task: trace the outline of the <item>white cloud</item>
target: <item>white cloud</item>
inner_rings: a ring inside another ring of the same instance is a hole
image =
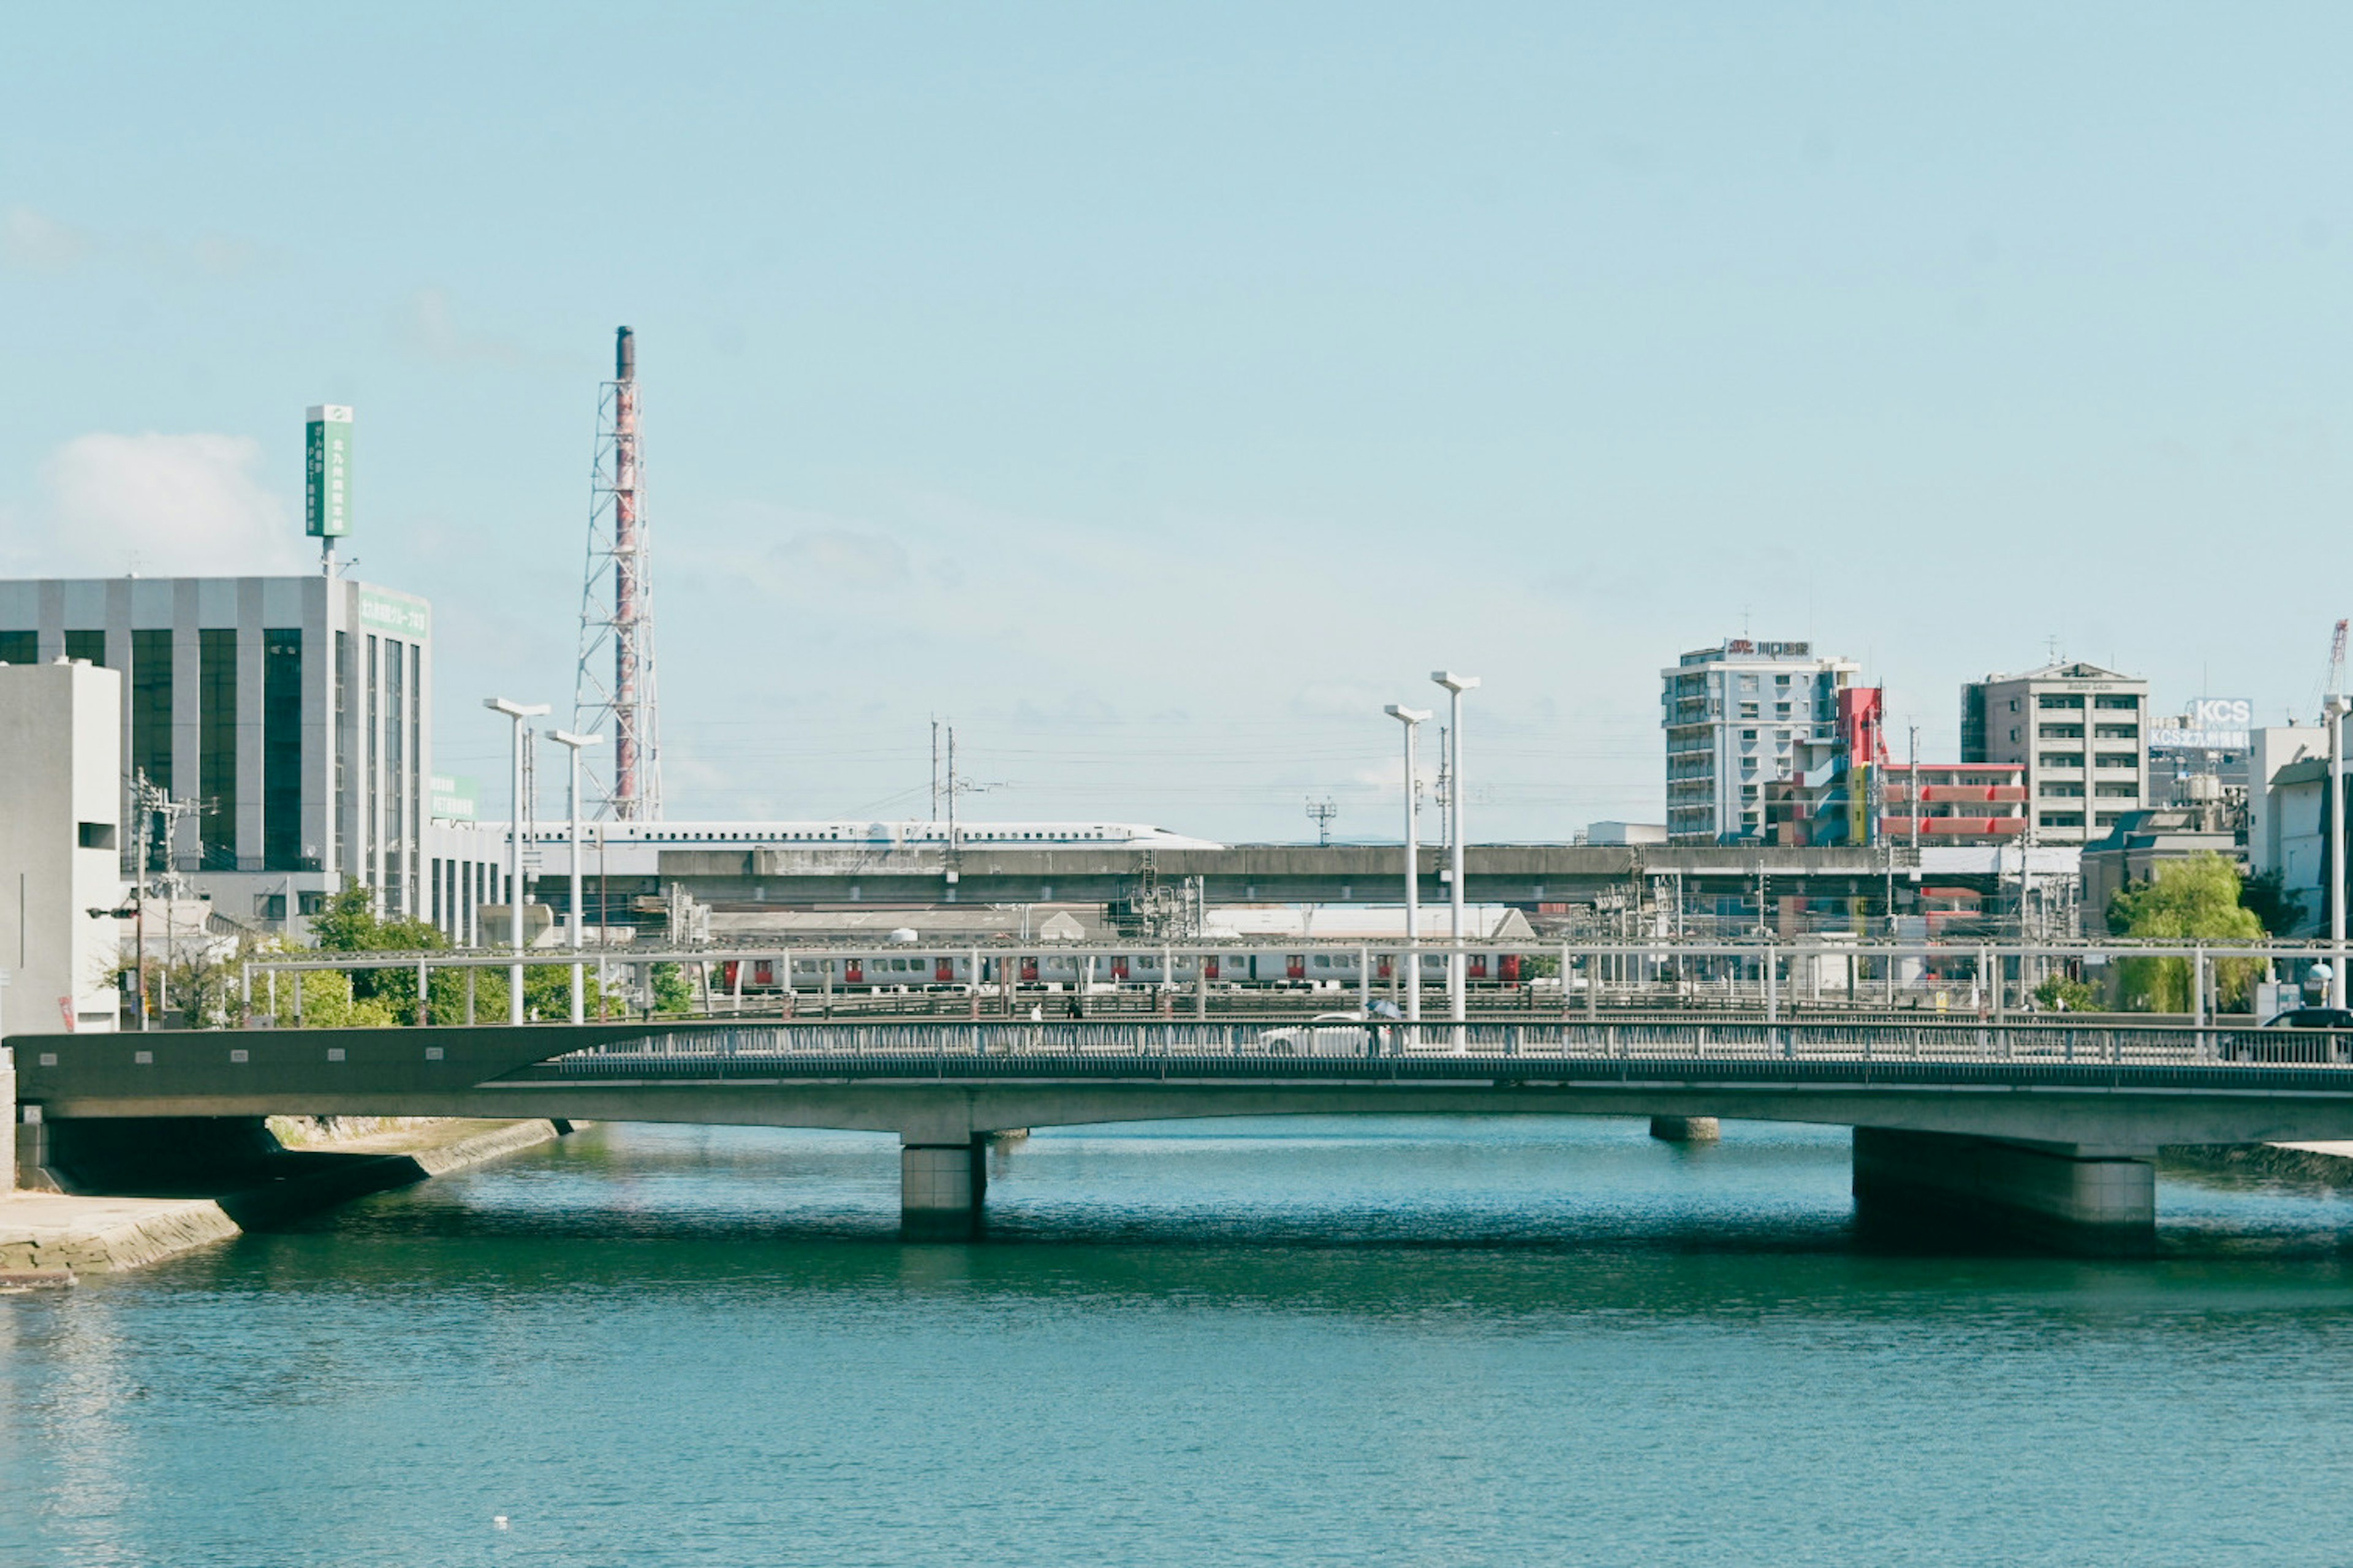
[[[36,271],[61,271],[71,268],[89,257],[95,246],[90,234],[26,207],[14,206],[0,216],[0,259],[15,267]]]
[[[396,333],[409,348],[429,359],[446,364],[484,363],[503,366],[519,366],[533,363],[536,357],[513,340],[469,331],[459,325],[447,292],[435,287],[418,290],[396,320]]]
[[[251,438],[215,434],[150,434],[92,433],[67,442],[40,467],[41,497],[24,515],[7,552],[9,569],[26,575],[275,574],[307,571],[309,560],[291,504],[259,481],[261,447]]]

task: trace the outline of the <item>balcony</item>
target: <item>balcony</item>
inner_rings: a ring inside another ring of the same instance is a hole
[[[2023,785],[1949,784],[1929,784],[1920,786],[1919,798],[1925,804],[2023,804],[2029,796]],[[1882,803],[1891,805],[1913,804],[1908,785],[1890,783],[1883,787]]]
[[[2026,824],[2024,816],[1923,816],[1915,820],[1918,835],[1923,841],[1965,837],[2022,837]],[[1883,816],[1879,820],[1883,841],[1903,842],[1911,838],[1915,824],[1915,819],[1902,816]]]

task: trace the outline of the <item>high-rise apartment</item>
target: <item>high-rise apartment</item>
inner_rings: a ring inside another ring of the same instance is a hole
[[[1850,686],[1861,668],[1852,661],[1815,657],[1809,642],[1733,640],[1683,654],[1676,666],[1662,670],[1662,727],[1666,734],[1667,824],[1669,843],[1762,842],[1765,830],[1764,792],[1767,783],[1789,775],[1798,742],[1836,739],[1840,691]]]
[[[1963,686],[1960,749],[1964,763],[2022,763],[2034,843],[2047,845],[2083,844],[2103,837],[2122,816],[2147,806],[2148,682],[2084,662],[2067,662],[2016,675],[1993,675]]]

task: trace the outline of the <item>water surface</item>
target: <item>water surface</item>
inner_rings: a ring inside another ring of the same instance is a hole
[[[898,1244],[895,1144],[871,1136],[620,1125],[144,1271],[0,1303],[0,1563],[111,1564],[1345,1563],[2337,1562],[2353,1457],[2353,1200],[2319,1184],[2166,1173],[2159,1259],[2138,1263],[1874,1253],[1853,1238],[1843,1131],[1728,1122],[1722,1145],[1662,1145],[1637,1121],[1403,1119],[1194,1123],[1044,1132],[991,1159],[990,1238],[972,1247]]]

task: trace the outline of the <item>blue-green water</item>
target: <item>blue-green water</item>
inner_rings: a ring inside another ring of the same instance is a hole
[[[990,1241],[965,1247],[896,1243],[896,1146],[881,1139],[759,1130],[599,1127],[553,1147],[136,1274],[0,1300],[0,1563],[308,1565],[875,1563],[2323,1563],[2345,1560],[2353,1489],[2353,1200],[2316,1186],[2169,1175],[2160,1184],[2164,1255],[2153,1264],[1873,1255],[1853,1241],[1843,1131],[1730,1124],[1719,1147],[1661,1145],[1636,1121],[1331,1121],[1044,1131],[993,1162]]]

